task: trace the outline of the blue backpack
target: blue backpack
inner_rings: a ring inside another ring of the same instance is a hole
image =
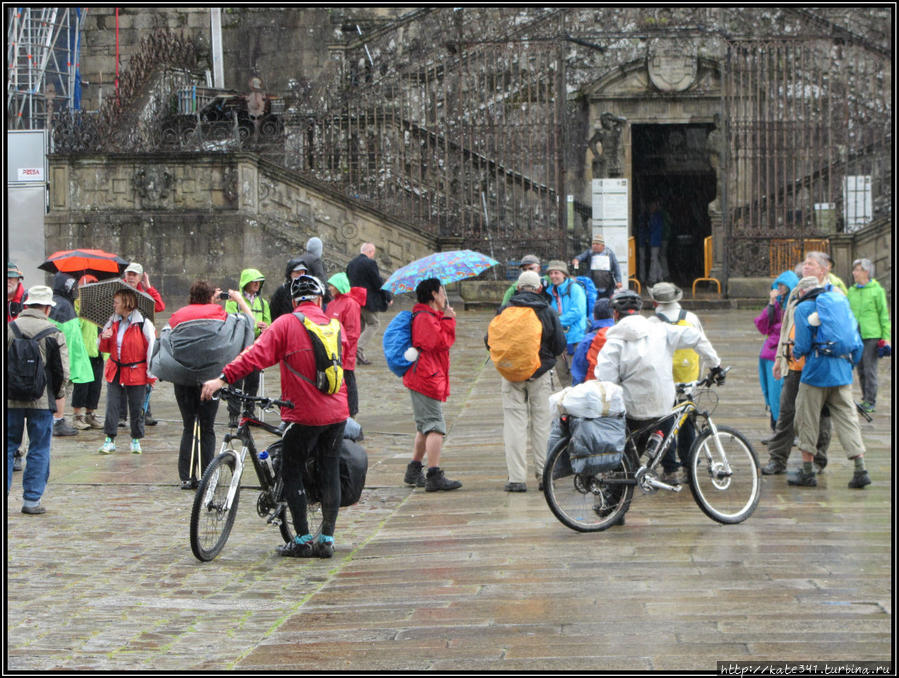
[[[826,291],[815,296],[816,310],[821,324],[816,329],[813,345],[818,355],[847,358],[851,362],[851,353],[862,345],[858,329],[858,325],[846,297],[838,291]]]
[[[419,312],[401,311],[391,321],[385,330],[382,341],[383,350],[388,367],[393,373],[402,378],[406,372],[415,363],[408,361],[403,354],[412,346],[412,338],[411,334],[413,317]]]
[[[597,289],[592,279],[588,276],[578,276],[574,279],[584,288],[586,296],[586,315],[588,319],[587,327],[589,327],[593,319],[593,311],[598,294]]]

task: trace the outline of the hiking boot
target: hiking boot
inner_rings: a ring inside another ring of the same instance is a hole
[[[527,488],[526,483],[512,482],[507,482],[504,487],[504,491],[509,492],[526,492]]]
[[[682,478],[680,474],[678,468],[670,471],[665,471],[659,476],[659,480],[662,482],[672,486],[681,484]]]
[[[103,425],[96,417],[93,413],[87,413],[84,418],[85,422],[93,429],[102,429]]]
[[[788,484],[792,486],[815,487],[817,486],[817,482],[814,471],[807,471],[803,469],[800,469],[795,476],[788,478]]]
[[[106,455],[114,453],[116,451],[116,447],[114,439],[106,437],[105,441],[98,451],[99,454],[104,454]]]
[[[873,403],[866,401],[862,401],[860,404],[861,409],[866,413],[870,414],[875,412],[875,407]]]
[[[450,480],[446,478],[443,470],[438,467],[435,467],[428,470],[426,480],[425,492],[444,491],[448,491],[460,488],[462,486],[461,482]]]
[[[142,451],[139,439],[131,439],[130,449],[133,454],[142,454]]]
[[[127,418],[123,418],[119,420],[118,424],[118,428],[126,428],[128,427]]]
[[[197,489],[198,485],[197,481],[193,480],[183,480],[180,484],[181,490],[192,490]]]
[[[56,437],[72,436],[77,435],[78,432],[68,424],[64,418],[54,421],[52,435]]]
[[[73,415],[73,427],[77,430],[86,430],[91,428],[89,424],[86,421],[84,415]]]
[[[34,505],[23,505],[21,509],[21,513],[32,515],[38,515],[43,514],[47,511],[44,507],[39,504]]]
[[[853,477],[848,483],[848,487],[854,489],[861,489],[868,485],[872,482],[866,469],[861,471],[855,471]]]
[[[357,347],[357,352],[356,359],[359,364],[364,365],[371,365],[371,362],[365,358],[365,355],[362,349]]]
[[[144,424],[147,426],[156,426],[159,421],[152,417],[152,416],[148,411],[144,416]]]
[[[277,550],[278,555],[285,557],[302,558],[309,558],[316,557],[315,546],[312,541],[301,543],[295,541],[279,546]]]
[[[784,473],[786,469],[785,465],[781,463],[774,460],[770,460],[763,468],[762,466],[761,473],[764,475],[776,475]]]
[[[13,471],[23,471],[23,463],[22,461],[23,457],[17,449],[14,458]]]
[[[543,492],[544,488],[544,484],[543,479],[541,476],[538,480],[538,490],[539,492]]]
[[[404,484],[417,487],[426,487],[426,480],[422,463],[417,461],[411,461],[407,466],[404,478]]]
[[[818,473],[824,470],[828,463],[828,459],[827,456],[819,452],[820,453],[815,454],[813,462],[816,468]]]
[[[333,557],[335,551],[333,541],[317,541],[313,547],[314,555],[319,558],[329,558]]]

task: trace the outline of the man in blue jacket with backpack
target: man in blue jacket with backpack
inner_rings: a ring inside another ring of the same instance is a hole
[[[787,480],[790,485],[812,487],[817,485],[813,464],[822,406],[827,405],[837,434],[848,458],[855,462],[854,475],[848,484],[848,488],[861,489],[872,483],[864,463],[864,450],[852,390],[853,367],[860,359],[863,346],[847,300],[840,292],[819,287],[801,292],[802,298],[794,312],[795,334],[793,354],[796,358],[806,357],[796,401],[796,418],[803,464],[797,475]]]

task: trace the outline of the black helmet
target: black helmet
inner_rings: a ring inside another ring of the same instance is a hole
[[[298,301],[307,301],[316,296],[324,296],[325,292],[323,285],[316,277],[309,275],[302,275],[292,280],[290,286],[291,298]]]
[[[640,311],[642,307],[642,298],[635,291],[628,289],[621,289],[612,296],[610,302],[612,308],[620,314],[625,314],[632,311]]]

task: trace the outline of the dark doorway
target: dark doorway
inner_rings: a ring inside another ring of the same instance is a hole
[[[706,139],[713,126],[709,124],[652,125],[635,123],[632,127],[632,174],[633,178],[632,211],[634,222],[632,233],[636,240],[637,276],[643,285],[658,282],[650,277],[652,227],[664,222],[660,261],[667,264],[667,275],[659,276],[687,290],[696,278],[703,276],[703,240],[712,233],[707,205],[716,198],[716,176],[709,163],[706,148]],[[661,218],[651,219],[652,201],[658,201]]]

